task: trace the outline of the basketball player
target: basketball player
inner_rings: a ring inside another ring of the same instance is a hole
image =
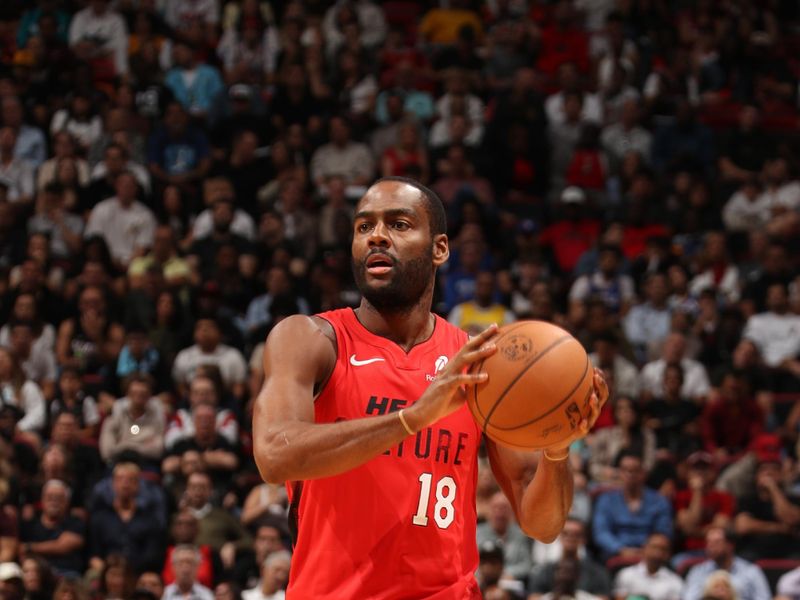
[[[494,353],[494,325],[468,341],[465,333],[430,312],[436,271],[449,257],[444,209],[436,194],[415,181],[388,177],[371,186],[356,207],[352,253],[354,274],[363,299],[358,309],[341,309],[314,316],[294,316],[281,321],[268,336],[264,353],[265,381],[254,409],[255,460],[265,481],[288,483],[291,501],[290,524],[294,529],[294,554],[287,597],[291,599],[466,599],[481,598],[474,576],[478,563],[476,540],[476,497],[477,455],[482,433],[465,404],[466,390],[487,379],[487,374],[467,374],[468,366]],[[573,481],[568,459],[568,445],[588,432],[608,394],[603,378],[596,374],[591,416],[580,424],[572,438],[546,450],[532,481],[525,485],[525,456],[487,441],[492,469],[526,534],[543,541],[552,541],[561,529],[571,505]]]

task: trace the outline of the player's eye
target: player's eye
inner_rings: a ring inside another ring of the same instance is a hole
[[[365,233],[368,232],[371,228],[371,224],[370,224],[366,222],[363,222],[358,224],[356,228],[357,232],[361,233]]]
[[[395,221],[397,222],[393,223],[393,227],[398,230],[403,231],[407,230],[411,227],[410,226],[409,224],[403,221]]]

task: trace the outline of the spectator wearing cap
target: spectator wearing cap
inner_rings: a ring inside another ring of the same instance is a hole
[[[716,571],[721,570],[729,574],[734,589],[739,600],[770,600],[772,596],[768,582],[762,570],[757,566],[736,555],[735,550],[736,545],[731,530],[722,528],[711,528],[705,534],[705,544],[707,560],[695,566],[688,572],[684,589],[683,600],[699,600],[704,597],[704,591],[707,580]]]
[[[137,571],[160,570],[163,563],[163,534],[165,527],[163,500],[159,490],[146,486],[140,479],[141,469],[132,462],[120,462],[113,468],[110,484],[106,480],[96,487],[94,498],[90,504],[89,531],[89,561],[91,570],[99,573],[106,567],[108,558],[112,555],[120,554],[126,558]]]
[[[375,162],[369,149],[364,143],[351,141],[351,126],[344,117],[334,115],[329,124],[329,142],[319,147],[314,153],[311,159],[310,172],[313,181],[318,189],[323,189],[327,178],[334,174],[344,177],[347,185],[360,187],[368,185],[375,172]]]
[[[164,434],[166,427],[164,411],[159,399],[153,396],[153,384],[151,376],[135,373],[129,376],[125,386],[125,396],[116,401],[110,414],[103,422],[100,433],[99,446],[102,457],[107,462],[111,462],[122,456],[135,456],[138,460],[154,465],[158,465],[164,450]]]
[[[674,557],[673,564],[677,569],[684,559],[702,555],[705,544],[705,533],[711,528],[726,528],[732,524],[735,500],[731,494],[713,488],[715,477],[714,460],[712,455],[706,452],[699,451],[690,455],[686,461],[688,467],[687,488],[679,491],[674,500],[676,533],[682,541],[682,552]]]
[[[680,600],[683,588],[683,580],[666,567],[669,561],[671,542],[670,538],[660,533],[654,533],[648,537],[642,551],[642,559],[639,563],[621,569],[616,575],[614,580],[613,599],[618,600],[624,600],[631,597],[646,597],[652,600]]]
[[[279,550],[268,555],[263,562],[260,581],[256,587],[242,592],[242,600],[285,600],[285,589],[288,583],[289,573],[291,562],[291,554],[286,550]]]
[[[530,541],[524,534],[514,520],[514,515],[510,504],[502,492],[497,492],[491,497],[487,519],[484,523],[477,524],[477,540],[479,547],[483,542],[492,541],[499,545],[503,548],[505,570],[511,577],[518,578],[526,577],[531,567],[531,552]]]
[[[166,586],[161,600],[214,600],[213,592],[207,587],[198,582],[198,570],[201,558],[200,553],[196,546],[189,544],[180,544],[173,549],[170,557],[175,577],[174,582]]]
[[[195,344],[180,351],[173,362],[172,377],[181,396],[187,396],[188,386],[199,366],[206,365],[216,365],[219,369],[225,387],[237,398],[241,398],[244,393],[247,371],[247,365],[241,353],[236,349],[221,343],[221,333],[219,325],[215,319],[207,315],[201,315],[196,321],[194,331],[194,338]]]
[[[500,326],[514,322],[516,318],[508,308],[495,300],[495,274],[491,271],[480,271],[475,278],[475,294],[474,299],[456,305],[450,312],[447,320],[471,335],[476,335],[494,322]]]
[[[671,537],[673,528],[672,521],[672,511],[668,501],[655,490],[645,487],[645,472],[640,455],[631,451],[622,451],[617,460],[622,485],[621,489],[605,492],[596,500],[593,518],[593,529],[594,539],[604,559],[619,555],[628,558],[641,558],[641,549],[651,533],[662,533]]]
[[[786,492],[782,479],[780,454],[761,451],[755,477],[755,489],[741,500],[738,507],[739,511],[734,521],[735,529],[741,540],[741,555],[745,558],[752,560],[767,558],[800,558],[800,536],[797,531],[800,524],[800,499],[792,496]]]
[[[23,159],[15,157],[14,150],[17,139],[16,134],[12,127],[6,125],[0,128],[0,181],[6,185],[6,197],[8,201],[24,206],[32,202],[34,195],[34,167]]]
[[[690,399],[698,404],[702,404],[710,392],[710,384],[707,372],[703,364],[695,360],[685,357],[687,344],[685,335],[677,332],[672,332],[665,338],[661,353],[661,358],[645,364],[641,371],[642,393],[646,399],[663,397],[664,372],[667,364],[680,364],[683,371],[684,377],[681,393],[683,397]]]
[[[35,518],[23,523],[21,531],[22,556],[43,556],[58,575],[82,576],[84,569],[83,551],[86,535],[86,524],[69,513],[71,494],[70,487],[61,480],[51,479],[44,484],[41,497],[42,511]]]
[[[700,425],[705,449],[722,462],[730,462],[738,459],[744,454],[751,443],[765,428],[765,416],[763,410],[756,402],[747,380],[741,372],[731,371],[724,375],[720,387],[711,396],[703,411]]]
[[[766,302],[768,311],[751,316],[748,320],[742,335],[756,344],[763,358],[765,364],[773,370],[775,375],[780,378],[780,388],[784,391],[792,391],[797,389],[797,381],[800,377],[800,326],[800,316],[789,312],[788,290],[786,284],[774,283],[767,288]]]
[[[564,189],[561,195],[561,204],[562,216],[542,231],[540,238],[540,244],[544,247],[551,247],[558,267],[565,273],[571,273],[577,264],[581,256],[594,245],[600,234],[600,222],[586,216],[585,211],[586,196],[583,190],[577,187],[572,186]]]
[[[528,577],[528,590],[534,597],[538,597],[552,590],[555,582],[555,573],[561,561],[565,559],[578,561],[578,567],[577,588],[594,595],[608,598],[611,590],[611,581],[605,568],[594,561],[589,555],[586,548],[586,526],[583,521],[571,517],[566,520],[558,539],[561,547],[561,555],[558,559],[534,565]]]
[[[98,234],[104,239],[116,264],[126,270],[133,258],[144,255],[152,244],[156,226],[156,219],[151,210],[137,200],[138,184],[132,173],[124,172],[118,175],[115,181],[116,195],[101,202],[92,209],[84,233],[86,239]]]
[[[0,564],[0,596],[4,600],[23,600],[24,595],[23,576],[23,572],[20,566],[15,562],[4,562]]]

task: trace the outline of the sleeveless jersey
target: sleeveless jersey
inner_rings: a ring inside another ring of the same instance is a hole
[[[287,594],[289,600],[322,599],[423,599],[448,600],[481,598],[474,576],[478,563],[476,540],[476,505],[477,456],[481,433],[466,406],[362,465],[338,476],[287,484],[296,521],[296,539]],[[326,423],[386,414],[413,404],[467,339],[466,334],[437,316],[433,336],[407,353],[396,344],[367,330],[349,308],[319,314],[333,326],[337,343],[337,358],[333,373],[315,403],[315,422]]]

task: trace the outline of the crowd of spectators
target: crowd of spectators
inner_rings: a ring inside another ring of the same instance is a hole
[[[611,398],[593,434],[572,449],[576,493],[570,518],[557,542],[545,545],[524,537],[483,458],[479,469],[479,579],[486,598],[616,598],[748,600],[800,596],[800,572],[784,559],[800,558],[800,269],[800,147],[798,138],[800,9],[789,0],[439,0],[303,0],[2,0],[0,8],[0,591],[3,600],[212,600],[282,599],[291,561],[286,492],[261,482],[251,457],[251,406],[263,380],[263,339],[281,317],[357,305],[348,252],[354,203],[380,175],[419,179],[440,194],[448,213],[452,258],[439,274],[434,309],[468,332],[526,317],[563,325],[581,341],[610,384]]]

